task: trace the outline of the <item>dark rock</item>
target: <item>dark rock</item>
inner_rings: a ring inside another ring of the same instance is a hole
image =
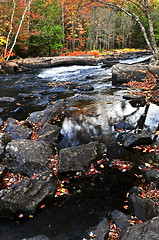
[[[16,101],[16,99],[12,97],[1,97],[0,99],[0,103],[11,103]]]
[[[19,93],[18,96],[19,99],[29,99],[33,96],[31,94],[23,93]]]
[[[21,139],[29,139],[32,133],[32,130],[27,127],[23,125],[18,125],[16,120],[12,118],[8,118],[6,122],[7,125],[6,126],[4,130],[5,133],[7,133],[7,136],[10,141],[12,140]]]
[[[4,133],[0,133],[0,156],[2,156],[4,152],[6,139],[6,135]]]
[[[108,60],[103,60],[103,65],[101,66],[102,68],[109,67],[113,67],[111,66],[115,65],[119,63],[119,60],[111,59],[113,60],[110,59],[106,59]]]
[[[3,126],[3,121],[1,117],[0,120],[0,127]]]
[[[59,173],[73,171],[81,171],[85,169],[88,169],[90,166],[91,161],[94,160],[98,159],[102,154],[103,148],[102,150],[102,145],[97,142],[90,142],[89,144],[78,146],[60,150],[59,157],[60,157],[59,162]]]
[[[137,224],[132,227],[130,227],[124,236],[121,240],[158,240],[159,238],[159,217],[154,217],[154,218],[144,223]]]
[[[122,121],[116,124],[114,124],[115,131],[116,130],[133,130],[136,128],[134,126],[130,124],[125,122],[126,121]]]
[[[129,101],[130,105],[133,107],[144,107],[146,104],[146,100],[145,99],[141,100],[137,99],[139,100],[132,99],[134,100]]]
[[[122,137],[121,143],[123,147],[129,148],[140,145],[145,144],[151,144],[152,142],[151,135],[146,133],[124,133]]]
[[[94,90],[94,87],[91,85],[90,84],[86,85],[79,86],[76,88],[80,91],[90,91]]]
[[[42,128],[38,131],[39,136],[39,140],[47,141],[51,146],[55,144],[58,140],[60,135],[60,129],[59,127],[55,125],[51,125],[50,123],[45,123]]]
[[[38,236],[31,238],[26,238],[21,240],[49,240],[51,239],[43,235],[38,235]]]
[[[142,198],[134,195],[130,195],[128,198],[128,210],[140,219],[140,220],[145,221],[149,220],[154,217],[158,215],[158,211],[157,206],[156,206],[154,201],[150,199],[146,198]]]
[[[155,169],[150,169],[152,170],[147,170],[145,173],[145,178],[148,183],[150,183],[157,180],[158,178],[159,180],[159,171]]]
[[[130,194],[133,194],[137,196],[141,193],[141,189],[135,186],[133,186],[130,191]]]
[[[51,201],[55,193],[56,189],[56,182],[55,178],[51,175],[47,173],[43,173],[45,174],[40,174],[34,177],[35,178],[24,179],[21,181],[17,183],[12,185],[10,188],[4,189],[0,191],[0,215],[3,216],[13,216],[16,214],[34,214],[40,203],[44,201]]]
[[[44,124],[44,123],[52,121],[56,118],[62,116],[65,112],[65,101],[63,100],[58,100],[52,105],[48,106],[42,111],[35,112],[31,113],[29,119],[28,117],[28,122],[37,124],[38,125]]]
[[[111,213],[111,217],[114,222],[117,226],[117,227],[121,229],[121,235],[122,235],[126,232],[128,227],[131,227],[130,220],[131,222],[131,217],[128,215],[124,214],[124,213],[117,210],[115,210]]]
[[[8,169],[12,171],[17,173],[21,173],[30,177],[31,176],[35,173],[49,171],[49,163],[48,159],[51,154],[52,156],[52,150],[48,145],[48,144],[42,141],[22,140],[12,140],[11,142],[7,144],[4,162]]]
[[[156,79],[158,83],[159,81],[159,66],[155,65],[157,66],[149,66],[149,67],[150,74],[151,72]]]
[[[134,95],[124,95],[123,98],[127,100],[131,100],[128,102],[130,103],[132,107],[138,107],[145,106],[146,102],[145,97],[144,96]]]
[[[102,240],[107,239],[109,231],[109,222],[105,217],[96,227],[93,231],[92,229],[93,236],[94,235],[96,236],[92,239],[98,240]]]
[[[147,66],[140,64],[128,65],[130,64],[118,64],[114,66],[113,65],[112,76],[112,84],[115,85],[126,83],[128,83],[130,81],[142,81],[147,77],[148,71]]]

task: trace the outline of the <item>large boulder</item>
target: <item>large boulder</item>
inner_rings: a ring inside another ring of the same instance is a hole
[[[158,215],[159,211],[159,208],[158,208],[153,200],[148,198],[142,198],[134,195],[130,195],[128,198],[128,210],[140,219],[140,220],[145,221],[149,220],[154,217]]]
[[[124,236],[121,240],[158,240],[159,238],[159,217],[154,217],[154,218],[144,223],[137,224],[132,227],[129,228]]]
[[[39,111],[31,113],[29,119],[28,117],[28,122],[31,123],[39,125],[42,125],[47,122],[52,122],[57,119],[55,118],[62,117],[65,112],[66,108],[65,107],[65,101],[63,100],[58,100],[52,105],[50,105],[46,107],[43,111]]]
[[[61,149],[59,153],[59,173],[73,171],[83,171],[84,169],[88,169],[90,166],[91,161],[94,160],[98,159],[102,154],[103,150],[104,151],[103,147],[105,147],[103,145],[96,141],[97,142],[91,142],[85,145],[77,146],[64,149]]]
[[[38,131],[39,138],[40,142],[42,140],[48,142],[50,146],[52,146],[58,141],[60,134],[60,129],[59,127],[55,125],[51,125],[50,123],[45,123],[42,128]]]
[[[24,179],[8,188],[0,191],[0,216],[13,216],[17,214],[34,214],[36,210],[39,206],[44,200],[49,201],[51,201],[56,191],[56,181],[53,175],[48,173],[47,173],[36,175],[35,178]]]
[[[138,64],[131,65],[127,64],[115,64],[117,65],[113,66],[112,75],[112,84],[115,85],[119,85],[124,83],[128,83],[130,81],[142,81],[147,77],[148,73],[148,69],[146,65]]]
[[[5,126],[4,131],[6,133],[9,140],[9,141],[19,139],[29,139],[32,133],[32,130],[29,128],[23,125],[19,125],[17,120],[16,122],[16,120],[12,118],[8,118],[6,122],[7,125]]]
[[[43,141],[22,140],[12,140],[11,142],[7,144],[6,149],[6,151],[4,161],[4,165],[6,165],[8,169],[14,172],[23,174],[30,177],[31,176],[35,173],[49,171],[49,161],[48,159],[51,154],[52,156],[52,150],[49,146],[48,144]]]
[[[125,133],[121,136],[118,138],[120,138],[119,142],[121,143],[123,147],[129,148],[133,148],[132,147],[144,144],[151,144],[152,142],[151,135],[143,132],[144,133]]]

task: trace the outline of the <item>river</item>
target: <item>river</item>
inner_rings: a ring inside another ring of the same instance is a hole
[[[0,102],[0,117],[5,121],[8,117],[12,117],[18,120],[23,120],[27,118],[31,112],[45,109],[46,106],[58,99],[64,98],[69,112],[62,122],[61,131],[63,138],[59,145],[59,149],[88,143],[91,141],[97,140],[107,145],[109,158],[119,158],[122,160],[136,161],[137,154],[127,151],[122,153],[121,149],[117,150],[114,145],[114,141],[119,133],[115,131],[114,124],[122,120],[135,126],[138,120],[145,110],[145,106],[143,107],[133,108],[127,100],[123,99],[123,95],[129,94],[129,89],[121,87],[112,86],[111,80],[112,72],[112,68],[101,68],[100,64],[97,66],[70,66],[36,70],[31,72],[8,75],[1,76],[0,87],[0,97],[12,97],[14,101]],[[134,175],[134,171],[138,171],[136,166],[130,171],[122,172],[117,169],[113,169],[108,165],[101,174],[95,177],[89,177],[85,179],[73,179],[68,186],[70,195],[61,197],[57,199],[31,218],[13,219],[0,219],[0,240],[18,240],[43,234],[54,240],[76,240],[90,239],[89,234],[92,228],[98,224],[104,217],[109,217],[110,212],[116,209],[123,211],[122,207],[127,191],[138,182]],[[154,104],[150,104],[145,123],[144,129],[148,131],[154,131],[158,125],[159,119],[159,107]],[[95,89],[91,91],[80,91],[77,86],[82,86],[89,83]],[[128,64],[143,60],[143,58],[125,60]]]

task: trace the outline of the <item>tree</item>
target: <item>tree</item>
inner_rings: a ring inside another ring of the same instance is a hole
[[[62,26],[61,21],[61,8],[59,2],[56,0],[52,1],[44,0],[36,0],[32,5],[32,9],[30,17],[30,30],[32,30],[32,33],[30,34],[29,43],[28,41],[30,52],[33,51],[38,48],[38,52],[42,51],[46,52],[47,51],[49,56],[51,56],[51,51],[57,51],[57,50],[62,48],[63,46],[62,42],[63,36]]]
[[[130,17],[136,21],[139,25],[144,37],[146,42],[154,57],[158,62],[159,56],[159,54],[156,42],[154,31],[154,29],[151,17],[151,12],[152,6],[156,6],[158,5],[158,1],[156,0],[149,0],[151,1],[145,0],[124,0],[126,1],[118,0],[92,0],[92,3],[96,3],[98,6],[107,8],[110,7],[114,9],[116,9],[123,12]],[[144,24],[141,19],[137,12],[139,9],[142,13],[146,18],[148,26],[148,33],[146,30]],[[134,10],[132,12],[131,7],[132,5],[134,8]],[[150,35],[150,39],[149,41],[149,37]]]

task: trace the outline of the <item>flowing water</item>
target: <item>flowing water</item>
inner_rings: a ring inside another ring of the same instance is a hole
[[[31,112],[44,109],[48,105],[58,99],[64,98],[69,112],[62,123],[61,133],[63,137],[59,145],[59,149],[88,143],[97,140],[105,144],[108,151],[109,159],[118,158],[122,160],[128,160],[135,161],[138,156],[130,151],[123,151],[114,144],[114,141],[118,135],[114,128],[114,124],[122,120],[136,126],[139,119],[145,112],[145,107],[133,108],[127,100],[123,99],[123,95],[129,94],[129,89],[112,86],[111,80],[112,68],[105,69],[99,66],[80,66],[58,67],[33,71],[32,72],[1,76],[0,87],[0,96],[16,98],[12,101],[4,102],[0,102],[0,116],[4,121],[9,117],[13,117],[19,120],[23,120],[27,118]],[[43,234],[54,240],[62,240],[89,239],[89,233],[94,225],[95,227],[104,217],[108,217],[110,212],[116,209],[123,210],[122,206],[125,199],[126,192],[139,181],[134,177],[134,171],[138,171],[136,166],[130,171],[122,172],[117,169],[112,169],[109,164],[97,177],[89,177],[85,179],[73,179],[67,186],[70,192],[70,196],[63,196],[47,206],[46,208],[30,219],[0,219],[0,240],[18,240]],[[150,104],[144,127],[148,131],[154,131],[158,125],[159,119],[159,107],[154,104]],[[76,87],[90,84],[94,87],[94,91],[79,91]],[[144,58],[139,59],[131,59],[124,62],[130,63],[139,61]]]

